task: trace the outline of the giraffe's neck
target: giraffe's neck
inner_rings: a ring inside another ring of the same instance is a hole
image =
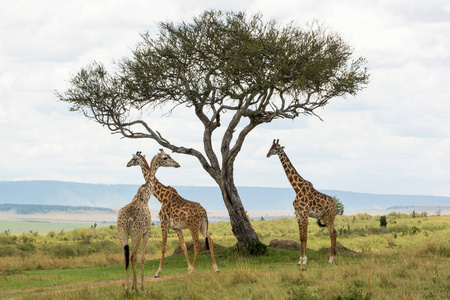
[[[295,189],[297,188],[299,184],[306,182],[298,173],[294,167],[284,151],[282,150],[278,155],[287,177],[292,187]]]
[[[153,167],[153,160],[152,163],[152,167],[149,167],[147,163],[140,165],[144,177],[146,181],[146,183],[150,183],[151,185],[152,192],[159,202],[163,204],[167,202],[170,198],[170,196],[173,192],[170,188],[166,186],[159,182],[155,175],[156,174],[156,168]],[[155,169],[154,171],[151,170]]]
[[[172,193],[173,195],[173,190],[159,182],[160,181],[156,178],[155,177],[154,183],[153,194],[158,200],[162,204],[167,203],[171,198]]]
[[[141,169],[143,173],[145,179],[145,183],[141,185],[135,198],[138,201],[142,201],[146,203],[148,203],[149,200],[151,195],[154,188],[154,181],[156,172],[158,168],[157,166],[153,164],[153,160],[150,167],[147,162],[144,160],[144,162],[140,164]]]
[[[144,178],[146,182],[151,180],[152,175],[153,175],[153,179],[156,173],[156,169],[157,168],[151,168],[148,164],[145,159],[144,159],[142,163],[140,164],[141,170],[143,174]],[[155,169],[155,170],[151,171],[151,169]]]

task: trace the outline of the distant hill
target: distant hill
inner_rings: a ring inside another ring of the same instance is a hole
[[[0,181],[0,204],[27,204],[83,206],[96,207],[119,208],[130,202],[140,185],[109,184],[91,184],[54,181]],[[338,197],[344,205],[346,210],[385,209],[395,206],[408,206],[419,205],[423,206],[450,205],[450,197],[371,194],[331,190],[321,190],[325,194]],[[292,203],[295,197],[294,191],[290,188],[239,187],[237,187],[246,210],[292,210]],[[187,199],[201,203],[208,210],[226,210],[218,187],[199,187],[175,186],[181,196]],[[149,204],[152,209],[159,209],[160,203],[153,196]]]
[[[0,212],[13,212],[17,214],[23,215],[40,214],[46,214],[50,212],[62,213],[60,212],[69,213],[91,212],[98,213],[111,213],[115,214],[118,213],[114,210],[109,208],[94,207],[82,206],[73,206],[51,205],[27,204],[0,204]]]

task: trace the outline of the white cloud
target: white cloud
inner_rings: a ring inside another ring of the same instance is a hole
[[[161,147],[151,140],[124,140],[79,114],[69,112],[67,104],[57,101],[54,90],[64,90],[71,76],[93,59],[111,66],[112,61],[128,55],[146,30],[156,34],[158,21],[189,21],[205,9],[246,10],[249,14],[260,12],[266,17],[288,22],[292,20],[301,25],[316,19],[341,35],[354,46],[356,56],[367,57],[372,80],[367,88],[354,97],[333,100],[331,104],[318,112],[325,122],[313,117],[301,117],[294,121],[283,120],[256,128],[249,136],[236,162],[235,175],[237,185],[264,186],[289,186],[278,159],[264,157],[274,138],[279,138],[300,174],[319,188],[365,192],[450,195],[450,172],[447,167],[450,162],[450,107],[449,103],[450,59],[450,7],[445,0],[421,1],[297,1],[283,0],[276,2],[263,0],[247,1],[147,1],[51,1],[37,2],[28,0],[3,2],[0,11],[0,32],[2,39],[0,46],[0,180],[44,179],[109,183],[142,183],[142,175],[134,169],[123,167],[134,152],[139,150],[151,157]],[[165,118],[158,112],[151,115],[151,122],[165,137],[179,145],[201,148],[201,125],[181,109]],[[194,157],[173,154],[183,168],[160,171],[161,181],[174,185],[215,185]],[[215,146],[220,147],[220,141],[216,137]]]

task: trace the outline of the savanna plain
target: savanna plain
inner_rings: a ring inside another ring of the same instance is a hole
[[[299,250],[268,247],[265,255],[251,256],[235,247],[236,242],[229,222],[218,222],[210,225],[210,232],[215,244],[216,259],[221,272],[214,273],[209,251],[200,251],[195,275],[188,275],[187,265],[183,254],[172,254],[180,244],[174,231],[169,233],[168,248],[161,278],[152,278],[159,266],[161,242],[161,229],[157,226],[152,227],[152,235],[147,245],[145,268],[145,291],[125,294],[123,286],[125,271],[122,252],[117,236],[115,226],[83,228],[67,231],[51,231],[44,233],[0,234],[0,298],[22,299],[450,299],[450,216],[430,216],[393,213],[386,216],[386,226],[380,226],[380,217],[363,214],[352,216],[337,216],[335,227],[338,233],[338,258],[335,264],[328,265],[330,240],[328,230],[316,226],[316,220],[311,219],[308,231],[308,265],[298,268]],[[281,218],[274,220],[261,219],[252,223],[262,242],[268,245],[272,239],[299,241],[296,218]],[[190,241],[190,235],[185,231],[185,240]],[[138,262],[138,277],[140,277],[140,267]],[[194,255],[190,252],[191,262]]]

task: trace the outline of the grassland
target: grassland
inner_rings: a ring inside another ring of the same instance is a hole
[[[61,222],[39,221],[4,221],[0,220],[0,232],[8,232],[13,234],[28,233],[32,233],[36,232],[41,233],[46,233],[52,231],[58,231],[56,232],[64,231],[68,231],[80,228],[88,228],[94,225],[96,223],[81,223]],[[110,226],[111,223],[105,223],[99,222],[95,227],[105,227]]]
[[[308,266],[296,267],[300,251],[270,248],[264,256],[250,257],[235,252],[232,247],[235,242],[228,221],[209,225],[215,243],[226,247],[216,250],[217,263],[222,273],[213,273],[209,252],[201,251],[195,275],[188,276],[186,263],[183,255],[173,255],[166,258],[161,279],[152,278],[158,267],[161,241],[159,228],[155,227],[147,248],[146,276],[146,292],[123,294],[122,280],[125,275],[121,251],[114,226],[99,228],[88,228],[59,232],[50,232],[46,235],[25,233],[16,235],[0,234],[0,298],[52,299],[450,299],[450,216],[415,217],[395,213],[387,216],[388,227],[380,227],[379,217],[365,215],[337,217],[338,242],[357,253],[344,252],[339,254],[336,264],[327,265],[329,240],[327,231],[316,226],[312,219],[308,234]],[[298,240],[298,231],[295,218],[284,218],[270,221],[254,221],[253,225],[263,242],[267,244],[273,239]],[[179,244],[175,234],[171,232],[169,236],[168,253],[172,252]]]

